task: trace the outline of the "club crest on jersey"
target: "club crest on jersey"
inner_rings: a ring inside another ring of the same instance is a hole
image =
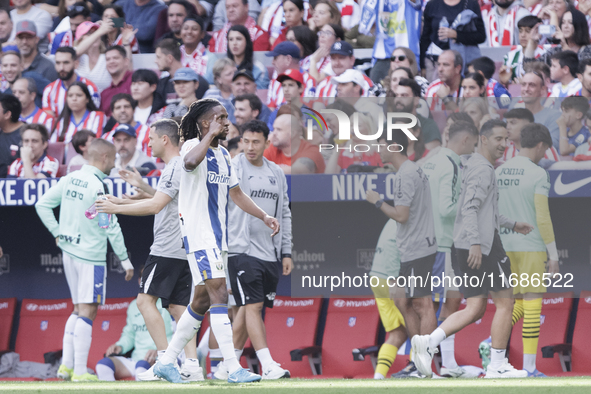
[[[293,326],[295,322],[295,318],[293,317],[288,317],[286,323],[287,327],[293,327]]]
[[[41,321],[40,327],[41,331],[46,331],[48,327],[48,321]]]
[[[270,185],[276,185],[276,177],[272,176],[271,176],[268,177],[270,183],[272,184]]]
[[[110,326],[110,321],[103,321],[101,327],[102,330],[104,331],[108,331]]]
[[[207,178],[209,183],[221,184],[225,184],[228,185],[230,182],[230,177],[227,175],[223,174],[219,174],[209,170],[208,174],[208,178]]]

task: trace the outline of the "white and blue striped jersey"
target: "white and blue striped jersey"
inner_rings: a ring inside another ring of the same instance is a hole
[[[417,59],[420,57],[420,41],[422,14],[422,0],[378,0],[374,11],[382,17],[376,19],[376,38],[373,50],[373,59],[386,59],[390,58],[395,48],[400,47],[405,47],[409,48],[414,52]],[[387,25],[382,21],[386,18]],[[370,0],[368,4],[373,4]]]
[[[238,180],[231,168],[231,156],[224,147],[220,146],[216,148],[210,147],[203,161],[192,171],[186,170],[182,172],[180,184],[178,206],[180,224],[186,253],[191,254],[198,251],[216,248],[222,251],[227,251],[228,195],[230,189],[238,185]],[[185,142],[181,150],[181,159],[184,167],[184,156],[199,144],[200,140],[196,138]]]

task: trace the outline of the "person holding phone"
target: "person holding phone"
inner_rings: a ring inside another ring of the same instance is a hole
[[[139,44],[135,34],[131,34],[123,28],[126,26],[125,21],[125,14],[122,7],[116,4],[110,4],[105,6],[102,18],[103,21],[112,20],[114,29],[104,36],[102,38],[106,47],[117,45],[124,46],[128,44],[133,54],[140,54]]]
[[[575,52],[578,56],[579,61],[586,59],[591,58],[591,41],[589,33],[589,29],[585,15],[573,6],[569,6],[564,14],[559,18],[557,14],[550,9],[543,9],[540,14],[541,19],[548,15],[550,18],[550,25],[555,29],[552,35],[545,35],[553,31],[545,25],[538,24],[533,28],[526,48],[524,52],[524,63],[540,60],[551,66],[551,58],[556,53],[568,50]],[[534,56],[539,43],[543,37],[559,40],[559,44],[549,49],[537,58]]]

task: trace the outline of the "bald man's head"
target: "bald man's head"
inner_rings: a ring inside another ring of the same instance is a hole
[[[273,131],[270,136],[270,140],[273,145],[279,149],[286,149],[291,146],[292,132],[292,115],[288,114],[283,114],[276,118],[273,124]]]
[[[101,138],[95,138],[91,143],[88,149],[89,164],[94,166],[101,170],[105,174],[109,175],[111,171],[115,166],[115,161],[116,153],[115,146],[110,142]]]

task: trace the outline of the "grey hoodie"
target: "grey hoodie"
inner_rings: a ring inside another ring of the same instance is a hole
[[[516,222],[500,214],[498,208],[498,200],[499,196],[496,177],[493,165],[483,156],[479,153],[474,153],[467,162],[462,175],[462,185],[460,197],[458,204],[458,212],[454,225],[453,239],[455,248],[468,250],[473,245],[480,245],[482,254],[489,255],[491,248],[495,230],[499,231],[499,227],[513,228]]]
[[[283,171],[279,166],[263,157],[264,166],[268,166],[275,175],[277,179],[278,185],[280,191],[278,199],[277,219],[280,224],[280,231],[273,239],[277,260],[281,262],[281,256],[285,254],[291,254],[292,248],[292,229],[291,212],[289,207],[288,188],[287,180]],[[230,199],[228,204],[229,208],[228,223],[228,250],[230,254],[238,254],[242,253],[249,254],[250,244],[250,239],[260,235],[250,233],[250,229],[248,225],[248,216],[250,215],[243,211]],[[250,195],[250,186],[247,179],[243,179],[243,169],[247,164],[247,157],[242,153],[232,159],[232,167],[236,172],[239,182],[240,187],[246,195]]]

